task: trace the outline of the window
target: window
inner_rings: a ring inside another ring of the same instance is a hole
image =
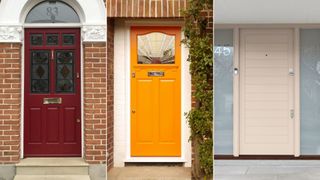
[[[139,35],[138,38],[138,64],[174,64],[175,62],[175,36],[169,35],[163,33],[153,32],[155,33],[151,33],[144,35]]]
[[[307,29],[305,30],[301,30],[300,37],[300,81],[301,115],[301,154],[306,155],[320,155],[320,29]]]
[[[32,51],[31,54],[31,69],[32,73],[31,78],[31,92],[34,93],[48,93],[49,91],[49,51]]]
[[[64,2],[60,1],[48,0],[50,1],[45,1],[40,3],[33,8],[28,14],[26,18],[26,23],[79,23],[80,19],[75,10]]]
[[[214,103],[215,111],[215,154],[220,154],[227,155],[233,153],[233,53],[234,49],[233,44],[233,30],[215,30],[215,44],[214,51],[215,65],[214,69],[215,77],[215,83],[214,87],[215,93],[215,99]]]

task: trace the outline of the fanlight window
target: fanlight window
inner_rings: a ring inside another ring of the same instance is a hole
[[[138,64],[174,64],[175,62],[175,36],[173,36],[162,33],[154,32],[156,33],[151,33],[144,35],[139,35],[138,38]]]
[[[74,9],[64,2],[58,1],[48,0],[50,1],[45,1],[40,3],[31,9],[26,18],[26,23],[79,23],[80,19],[78,15]]]

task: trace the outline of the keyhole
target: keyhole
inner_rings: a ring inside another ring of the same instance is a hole
[[[264,56],[268,56],[268,54],[267,54]]]

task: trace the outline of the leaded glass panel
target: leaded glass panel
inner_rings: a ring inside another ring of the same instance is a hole
[[[55,46],[58,45],[59,41],[59,35],[57,34],[48,34],[47,33],[46,38],[47,45],[51,46]]]
[[[43,42],[43,38],[42,34],[31,34],[30,38],[31,40],[30,41],[32,46],[41,46]]]
[[[31,72],[32,70],[31,77],[31,92],[34,93],[48,93],[49,91],[49,51],[32,51],[31,54]]]
[[[74,45],[75,37],[73,34],[63,34],[63,45]]]
[[[69,93],[74,92],[74,52],[72,51],[57,51],[56,54],[56,92],[63,93]]]

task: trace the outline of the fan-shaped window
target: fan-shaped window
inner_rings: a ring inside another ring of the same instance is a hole
[[[155,32],[154,33],[150,33],[145,35],[139,35],[138,38],[138,64],[174,64],[175,62],[175,36],[172,36],[161,33]]]
[[[79,23],[80,21],[79,17],[75,10],[67,4],[63,2],[59,1],[48,0],[40,3],[33,8],[28,14],[26,18],[26,23]]]

